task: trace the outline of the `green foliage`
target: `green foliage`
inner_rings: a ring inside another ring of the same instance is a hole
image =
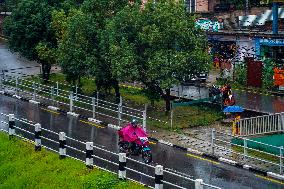
[[[8,39],[8,43],[10,48],[16,52],[20,52],[23,56],[33,60],[37,60],[38,56],[35,49],[39,42],[45,42],[49,43],[54,44],[55,42],[53,31],[50,27],[51,13],[53,4],[49,1],[23,0],[18,5],[13,11],[12,15],[5,20],[4,25],[4,32]]]
[[[43,62],[45,62],[49,64],[55,64],[56,62],[56,49],[51,47],[50,47],[49,43],[41,42],[39,42],[35,48],[38,55],[38,59]]]
[[[4,2],[0,4],[0,11],[3,12],[12,12],[17,6],[21,1],[22,0],[5,0]]]
[[[276,64],[275,63],[272,59],[266,59],[266,61],[265,59],[263,63],[262,78],[262,88],[266,89],[270,89],[274,86],[273,83],[274,79],[273,81],[274,70],[273,70]]]
[[[54,17],[53,24],[64,30],[59,30],[57,33],[57,37],[62,40],[59,41],[58,50],[58,62],[61,66],[68,80],[74,82],[79,79],[84,75],[88,74],[88,71],[91,65],[96,63],[95,52],[93,45],[96,41],[95,37],[96,35],[96,22],[92,18],[85,15],[82,11],[78,10],[72,10],[68,16],[67,15],[66,23],[61,23],[60,24],[61,20],[54,20],[63,18],[61,10],[58,14],[54,13]],[[63,27],[67,27],[65,32]]]
[[[88,170],[83,163],[68,158],[60,161],[58,155],[45,150],[38,152],[34,152],[34,146],[25,142],[17,140],[18,139],[9,140],[7,135],[0,133],[0,188],[23,189],[38,188],[55,189],[63,188],[78,189],[82,188],[86,189],[89,188],[104,189],[125,188],[138,189],[143,187],[133,183],[119,181],[116,175],[101,171],[97,169],[92,170]]]
[[[246,63],[242,62],[244,63],[236,63],[234,70],[234,71],[235,82],[237,82],[237,84],[244,86],[246,86],[247,80],[247,67]]]
[[[144,10],[141,10],[140,5],[136,4],[127,6],[113,17],[107,25],[106,29],[109,39],[109,55],[112,65],[112,71],[119,81],[132,81],[134,80],[142,82],[151,92],[149,96],[156,100],[157,95],[163,95],[163,89],[168,89],[174,85],[178,85],[182,80],[185,75],[195,74],[208,70],[210,59],[207,52],[205,51],[207,43],[205,33],[195,28],[194,25],[195,18],[186,14],[183,1],[178,1],[164,0],[155,4],[152,0],[147,3]]]

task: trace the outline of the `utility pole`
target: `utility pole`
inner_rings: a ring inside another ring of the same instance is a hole
[[[273,3],[273,10],[272,8],[273,16],[273,29],[272,27],[273,31],[273,34],[278,34],[278,6],[279,8],[277,1],[276,1],[274,2]]]
[[[248,16],[249,12],[249,0],[246,0],[246,4],[245,7],[246,5],[245,11],[245,15]]]

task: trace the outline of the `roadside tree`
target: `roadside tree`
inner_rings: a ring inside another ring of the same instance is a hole
[[[48,78],[52,62],[50,61],[51,57],[48,57],[49,60],[44,60],[45,55],[39,55],[38,52],[42,52],[41,50],[37,51],[36,48],[40,49],[40,46],[50,49],[56,47],[56,41],[55,37],[54,32],[50,26],[51,16],[51,12],[54,8],[58,6],[57,2],[49,1],[45,0],[41,1],[33,0],[24,0],[19,2],[17,7],[15,7],[13,11],[11,16],[5,19],[4,26],[4,32],[8,39],[8,43],[11,50],[18,52],[23,56],[31,60],[36,60],[40,62],[42,66],[43,78],[46,82],[49,78]],[[43,45],[39,45],[40,42]]]
[[[162,0],[157,3],[150,0],[142,10],[139,4],[128,5],[108,22],[106,29],[106,33],[108,36],[109,48],[109,52],[108,56],[111,63],[113,75],[121,81],[140,81],[145,85],[147,90],[151,92],[149,96],[161,96],[166,102],[166,110],[170,111],[170,103],[171,97],[170,92],[170,88],[181,83],[185,77],[203,72],[209,69],[210,58],[206,50],[207,46],[206,36],[204,32],[195,28],[194,24],[195,18],[186,13],[183,1]]]

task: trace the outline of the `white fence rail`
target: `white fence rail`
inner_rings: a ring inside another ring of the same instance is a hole
[[[271,133],[280,132],[284,131],[284,113],[276,113],[276,114],[260,116],[251,118],[248,118],[242,119],[236,122],[236,134],[240,136],[247,136],[254,135]]]
[[[8,128],[0,129],[0,130],[8,133],[10,138],[16,136],[22,139],[32,142],[35,146],[35,151],[40,151],[42,146],[43,147],[59,154],[60,159],[69,157],[82,162],[89,168],[97,167],[104,170],[118,175],[119,179],[127,179],[135,181],[135,180],[131,178],[131,174],[126,174],[126,171],[139,175],[139,181],[135,182],[141,182],[141,178],[142,176],[151,180],[151,183],[146,183],[149,188],[162,189],[164,184],[168,188],[177,188],[188,189],[186,188],[203,189],[208,188],[221,189],[221,188],[210,184],[204,183],[202,179],[194,179],[172,171],[160,165],[153,166],[127,157],[125,153],[116,153],[100,147],[92,142],[83,142],[67,136],[64,132],[57,132],[44,128],[38,123],[34,123],[28,120],[21,118],[15,118],[14,114],[8,114],[0,113],[1,123],[5,124]],[[136,164],[131,166],[126,165],[130,162]],[[103,166],[102,162],[106,164],[112,165],[112,166]],[[177,182],[171,181],[174,177],[175,181],[180,180]],[[108,156],[100,156],[105,153]],[[140,167],[143,167],[143,171],[147,173],[141,171]],[[185,187],[185,183],[191,187]],[[112,168],[114,165],[116,171]],[[164,175],[164,172],[167,176],[167,179]],[[99,162],[97,166],[95,162]],[[45,142],[42,143],[42,138]],[[73,142],[76,142],[75,147]],[[93,153],[95,149],[97,152]],[[98,153],[100,150],[102,154]],[[79,153],[82,156],[78,156]]]
[[[115,124],[119,126],[126,122],[128,122],[133,118],[139,119],[142,124],[144,129],[146,130],[146,120],[147,122],[146,110],[141,110],[126,106],[124,104],[121,97],[119,104],[112,102],[106,101],[99,98],[98,92],[95,97],[88,96],[78,93],[77,86],[75,91],[68,91],[60,87],[59,82],[54,86],[50,86],[39,83],[26,79],[15,77],[10,77],[6,74],[5,79],[2,79],[0,85],[0,89],[5,91],[5,87],[10,87],[14,88],[17,96],[19,96],[20,91],[29,95],[33,101],[39,101],[43,99],[47,100],[53,107],[57,103],[68,107],[70,113],[76,110],[81,111],[86,111],[92,114],[89,118],[97,119],[98,115],[116,120]]]
[[[274,169],[267,167],[268,171],[275,172],[278,168],[279,174],[283,174],[283,168],[284,168],[283,164],[284,156],[283,158],[284,150],[283,146],[276,146],[256,141],[248,138],[235,135],[227,134],[222,131],[217,131],[214,129],[212,129],[211,140],[211,154],[216,155],[216,148],[230,152],[235,158],[235,155],[239,155],[242,158],[239,158],[242,162],[251,166],[255,166],[255,161],[257,161],[274,167]],[[230,158],[229,156],[221,153],[221,156],[225,158]]]

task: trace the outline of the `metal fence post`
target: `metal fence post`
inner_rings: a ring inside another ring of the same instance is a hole
[[[93,119],[95,119],[96,109],[96,100],[93,96],[92,99],[92,107]]]
[[[158,164],[155,168],[155,189],[163,189],[163,166],[159,165]]]
[[[195,182],[195,189],[203,189],[203,180],[201,179],[196,179]]]
[[[57,92],[56,94],[58,97],[59,93],[59,84],[60,83],[56,82],[56,90]]]
[[[9,131],[8,129],[9,135],[9,139],[11,139],[15,133],[15,125],[14,114],[9,114]]]
[[[283,111],[280,115],[281,117],[280,122],[281,120],[281,129],[279,130],[284,131],[284,115]]]
[[[97,92],[96,103],[97,108],[96,110],[98,113],[99,105],[99,92]]]
[[[126,179],[126,153],[119,153],[119,168],[118,173],[119,179]]]
[[[170,124],[172,130],[173,128],[173,109],[171,109],[170,118]]]
[[[37,123],[36,125],[35,123],[35,151],[40,151],[41,149],[41,124]]]
[[[52,103],[54,106],[54,88],[55,87],[51,86],[51,95]]]
[[[78,85],[76,83],[75,90],[75,99],[77,100],[78,89]]]
[[[70,91],[70,112],[73,112],[73,91]]]
[[[19,91],[18,86],[19,88],[19,81],[17,76],[16,78],[16,95],[19,96]]]
[[[121,127],[121,120],[122,114],[121,116],[122,112],[122,98],[120,95],[120,101],[118,105],[118,126]]]
[[[145,104],[145,110],[143,112],[143,127],[144,131],[147,131],[147,127],[146,123],[147,117],[147,104]]]
[[[3,78],[2,76],[3,82],[5,79],[5,72],[6,71],[2,70],[2,74]]]
[[[0,89],[2,92],[3,88],[4,75],[1,75],[0,82]],[[2,69],[2,74],[4,74],[3,70]]]
[[[59,158],[62,159],[66,157],[66,136],[65,132],[60,132],[59,135]]]
[[[86,167],[90,169],[94,168],[93,167],[93,142],[86,142]]]
[[[35,82],[33,82],[32,86],[33,84],[33,99],[35,102],[36,98],[36,91]]]
[[[283,165],[283,146],[280,146],[280,174],[284,173],[283,172],[283,167],[282,169]]]
[[[248,139],[244,138],[244,155],[246,161],[247,155],[247,140]]]
[[[211,137],[211,151],[214,156],[214,146],[215,134],[215,130],[213,127]]]

